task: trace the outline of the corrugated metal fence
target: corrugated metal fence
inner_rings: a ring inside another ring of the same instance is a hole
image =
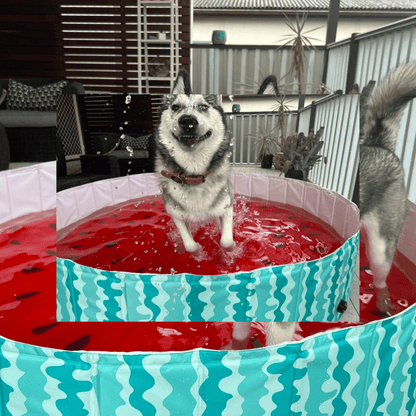
[[[320,153],[327,158],[327,163],[320,163],[314,166],[310,173],[310,179],[322,186],[337,192],[347,198],[352,199],[358,170],[359,156],[358,144],[359,136],[359,95],[331,95],[315,102],[310,106],[306,107],[300,111],[299,131],[308,132],[310,123],[316,133],[321,126],[325,128],[322,138],[325,143]],[[312,124],[309,118],[313,117]]]
[[[332,95],[323,98],[299,111],[299,122],[298,131],[308,133],[311,125],[315,133],[321,126],[325,127],[323,137],[324,145],[320,153],[327,158],[327,163],[319,163],[310,171],[310,179],[322,186],[335,191],[352,200],[357,175],[359,159],[358,143],[359,137],[359,95]],[[234,145],[232,159],[233,164],[255,164],[259,149],[259,145],[255,146],[256,139],[255,134],[262,132],[268,134],[273,131],[278,136],[279,132],[277,128],[273,130],[277,126],[278,113],[240,113],[236,114],[227,114],[228,126],[234,137]],[[294,113],[287,113],[285,136],[296,132],[296,124],[298,115]]]
[[[330,45],[327,81],[328,87],[334,90],[341,88],[345,92],[349,75],[362,88],[371,80],[375,80],[377,84],[391,71],[398,67],[410,62],[416,63],[416,17],[412,17],[379,29],[355,36],[352,42],[348,40]],[[401,158],[406,174],[406,184],[409,200],[416,203],[416,104],[414,99],[407,108],[401,122],[396,150],[397,155]],[[352,74],[347,74],[348,60],[351,52],[355,53],[351,48],[356,48],[357,61]]]
[[[255,145],[257,139],[254,135],[263,133],[268,134],[273,133],[277,138],[279,133],[277,127],[278,113],[239,113],[237,114],[227,114],[228,126],[234,137],[234,141],[232,159],[232,163],[237,164],[255,164],[259,150],[259,144]],[[295,132],[296,127],[297,113],[286,113],[285,135]],[[275,147],[273,152],[277,152],[277,147]]]
[[[287,94],[298,94],[298,86],[292,74],[289,74],[294,52],[288,46],[277,50],[276,46],[213,45],[193,44],[193,66],[192,74],[193,90],[203,93],[228,94],[255,94],[264,79],[269,75],[275,75],[282,93]],[[313,94],[320,86],[323,68],[324,49],[318,46],[316,50],[305,50],[306,67],[302,82],[307,94]]]

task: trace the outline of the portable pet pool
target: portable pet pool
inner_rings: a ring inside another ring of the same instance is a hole
[[[301,413],[315,415],[389,415],[406,416],[415,414],[416,344],[416,303],[395,316],[363,325],[310,336],[302,341],[271,347],[240,351],[226,351],[199,349],[179,352],[123,352],[121,347],[118,352],[70,351],[27,343],[5,338],[1,323],[10,311],[0,303],[0,386],[1,412],[3,416],[32,415],[99,415],[103,416],[172,414],[189,415],[295,415]],[[2,223],[24,214],[53,208],[55,196],[54,164],[46,164],[27,169],[0,173],[0,202]],[[93,326],[103,328],[102,346],[106,346],[106,328],[110,325],[122,326],[136,325],[137,331],[145,332],[148,325],[154,326],[158,323],[60,323],[51,332],[62,327],[66,333]],[[23,277],[18,287],[24,289],[27,280]],[[59,343],[51,334],[51,346]],[[22,321],[31,316],[22,316]]]
[[[321,219],[330,226],[343,238],[344,244],[337,250],[317,260],[285,265],[264,267],[250,272],[238,272],[213,276],[182,273],[178,274],[110,272],[81,265],[71,260],[59,258],[59,243],[57,255],[57,317],[59,321],[269,321],[338,321],[343,311],[342,306],[349,301],[358,249],[359,229],[358,209],[354,204],[337,194],[308,183],[282,178],[234,174],[230,176],[236,194],[278,202],[300,208]],[[97,182],[61,192],[57,194],[57,221],[58,239],[72,230],[80,221],[105,207],[117,205],[135,198],[160,194],[157,174],[143,174]],[[162,250],[164,242],[159,242]]]

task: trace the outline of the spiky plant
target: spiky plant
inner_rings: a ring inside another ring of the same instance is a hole
[[[322,28],[322,27],[315,28],[305,32],[303,30],[307,19],[308,13],[303,13],[301,17],[296,13],[296,22],[294,23],[285,15],[284,15],[287,20],[285,24],[294,32],[295,36],[291,35],[287,35],[282,38],[283,41],[289,38],[286,43],[276,49],[279,49],[291,43],[294,52],[293,55],[293,59],[290,71],[293,73],[298,81],[299,94],[302,94],[302,85],[301,87],[303,73],[305,68],[305,48],[309,49],[310,48],[317,49],[312,45],[311,40],[318,40],[318,39],[305,36],[306,34]]]
[[[256,139],[255,140],[252,151],[257,147],[255,146],[260,145],[256,161],[256,163],[260,163],[263,157],[270,154],[273,154],[273,149],[276,144],[278,144],[276,135],[274,132],[277,127],[273,128],[269,133],[265,132],[260,126],[260,131],[253,134],[248,134],[248,137]]]
[[[284,148],[282,146],[283,155],[275,155],[273,161],[275,168],[287,172],[288,169],[292,168],[299,171],[302,171],[303,179],[306,180],[312,167],[321,160],[322,155],[317,155],[324,143],[321,139],[324,129],[322,126],[316,134],[311,132],[307,137],[302,133],[289,136],[282,141]]]

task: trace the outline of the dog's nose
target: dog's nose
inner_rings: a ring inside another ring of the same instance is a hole
[[[179,118],[178,123],[181,128],[186,132],[190,132],[196,129],[198,125],[198,121],[195,116],[188,115],[184,115]]]

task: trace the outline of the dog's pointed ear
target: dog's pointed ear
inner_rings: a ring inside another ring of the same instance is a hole
[[[187,95],[192,94],[192,90],[190,80],[190,76],[188,72],[184,70],[180,70],[176,79],[173,87],[172,94],[177,95],[181,94],[185,94]]]
[[[205,95],[204,97],[205,101],[211,105],[216,106],[221,105],[220,100],[220,96],[217,94],[212,94],[208,95]]]
[[[270,75],[264,80],[259,89],[257,94],[260,95],[278,95],[279,93],[276,77],[274,75]]]

